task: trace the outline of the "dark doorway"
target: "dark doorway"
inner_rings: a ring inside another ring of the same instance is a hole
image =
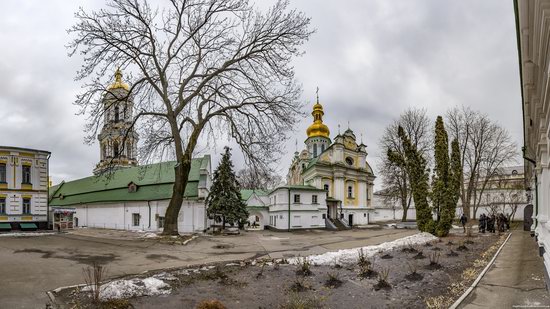
[[[75,227],[78,227],[78,217],[75,217]]]
[[[531,203],[524,208],[524,219],[523,217],[524,225],[524,231],[529,231],[531,230],[531,226],[533,223],[533,217],[532,219],[533,211],[533,206]]]
[[[350,227],[354,226],[353,225],[353,214],[349,214],[348,217],[348,222]]]

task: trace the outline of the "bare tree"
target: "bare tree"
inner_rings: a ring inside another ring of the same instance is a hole
[[[464,213],[470,218],[476,217],[477,210],[482,200],[483,193],[487,187],[488,183],[496,173],[498,169],[510,163],[514,162],[517,156],[517,146],[512,140],[507,130],[491,120],[488,116],[479,112],[466,107],[456,108],[450,110],[447,114],[447,125],[450,136],[458,139],[461,153],[462,163],[462,168],[460,197]],[[473,213],[470,213],[470,209],[473,205]]]
[[[386,154],[388,149],[396,152],[401,155],[404,155],[404,150],[400,139],[398,135],[398,128],[401,126],[419,151],[423,155],[427,162],[429,162],[431,147],[431,133],[430,128],[431,124],[427,116],[425,109],[409,108],[397,119],[386,128],[382,137],[379,142],[379,146],[382,150],[381,165],[380,173],[382,176],[386,202],[392,204],[398,203],[402,207],[403,211],[402,221],[407,221],[407,212],[411,205],[412,201],[411,187],[406,169],[391,161]]]
[[[279,185],[282,181],[282,176],[278,175],[272,171],[268,170],[257,170],[250,168],[245,168],[238,171],[237,176],[240,185],[242,189],[261,189],[263,190],[272,189]]]
[[[309,19],[300,12],[289,10],[287,1],[278,1],[265,13],[257,11],[245,0],[167,0],[158,7],[153,7],[145,0],[109,0],[105,9],[88,12],[81,8],[75,15],[78,22],[68,30],[73,37],[68,47],[72,56],[79,52],[84,56],[84,64],[77,74],[76,79],[84,82],[84,89],[75,102],[89,117],[87,129],[90,137],[95,136],[101,124],[103,108],[99,102],[105,91],[106,79],[115,68],[120,67],[130,74],[131,87],[128,92],[134,97],[134,114],[131,128],[139,129],[142,142],[141,152],[148,161],[170,157],[176,160],[173,194],[166,212],[164,234],[177,234],[177,219],[181,206],[193,155],[199,139],[204,136],[212,141],[221,137],[233,138],[239,145],[249,164],[264,167],[274,161],[280,154],[277,147],[302,114],[298,100],[301,90],[294,77],[292,59],[302,53],[299,47],[310,37]]]

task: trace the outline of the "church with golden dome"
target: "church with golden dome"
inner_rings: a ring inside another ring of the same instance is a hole
[[[312,110],[313,122],[307,129],[307,138],[305,142],[305,148],[300,152],[296,151],[287,176],[287,184],[293,186],[309,186],[326,191],[326,212],[323,216],[331,221],[349,226],[369,224],[369,211],[373,210],[372,206],[373,188],[375,176],[371,167],[367,161],[366,145],[362,141],[358,142],[354,133],[349,127],[343,134],[339,133],[331,140],[329,127],[323,123],[324,110],[318,99]]]

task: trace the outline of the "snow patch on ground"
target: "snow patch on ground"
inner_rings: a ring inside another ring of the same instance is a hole
[[[358,252],[361,248],[367,257],[371,257],[380,252],[389,251],[399,247],[411,245],[421,245],[438,239],[438,238],[428,233],[424,233],[420,233],[377,245],[368,246],[323,253],[325,254],[307,256],[307,258],[313,265],[333,265],[338,264],[343,265],[356,263],[359,255]],[[289,264],[298,264],[301,258],[292,258],[288,259]]]
[[[151,232],[146,232],[142,235],[139,236],[142,238],[155,238],[159,237],[159,235],[155,233]]]
[[[143,296],[150,296],[168,294],[171,292],[171,287],[163,281],[154,277],[147,277],[149,278],[141,279],[137,278],[125,280],[124,279],[112,281],[101,286],[100,291],[100,297],[102,300],[128,298]],[[90,287],[85,287],[83,291],[89,291]]]
[[[28,233],[22,232],[16,232],[12,233],[11,232],[7,233],[0,233],[0,237],[30,237],[43,236],[54,235],[58,233],[52,232],[47,233],[35,232],[26,232]]]

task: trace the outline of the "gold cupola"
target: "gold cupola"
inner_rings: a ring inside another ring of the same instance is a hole
[[[129,85],[125,83],[122,82],[122,73],[120,69],[117,69],[116,73],[115,71],[115,82],[111,84],[108,88],[108,90],[118,89],[121,88],[127,90],[125,91],[129,91]]]
[[[315,137],[323,137],[330,138],[330,132],[328,127],[322,122],[322,118],[324,114],[323,108],[319,101],[317,97],[317,103],[313,106],[313,110],[312,114],[315,122],[308,127],[306,131],[308,138]]]

